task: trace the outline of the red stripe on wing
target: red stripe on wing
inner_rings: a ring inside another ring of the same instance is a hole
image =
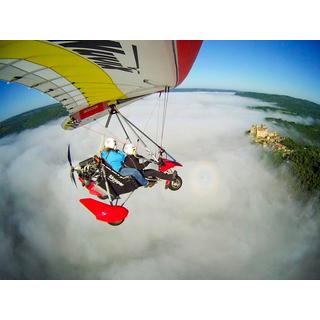
[[[177,40],[176,42],[178,69],[178,80],[176,85],[177,85],[181,84],[184,79],[185,79],[191,68],[195,60],[201,46],[202,42],[202,40]]]

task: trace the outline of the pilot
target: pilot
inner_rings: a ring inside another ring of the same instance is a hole
[[[114,171],[119,172],[121,168],[126,155],[121,151],[117,149],[117,144],[115,139],[113,138],[107,138],[105,141],[105,145],[104,143],[105,148],[101,153],[101,157],[106,163],[110,165],[110,166]]]

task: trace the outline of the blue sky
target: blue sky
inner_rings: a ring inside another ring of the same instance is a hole
[[[254,91],[268,93],[285,94],[300,98],[305,98],[320,103],[320,41],[205,41],[201,49],[193,67],[187,78],[183,83],[181,87],[197,87]]]
[[[320,41],[204,41],[193,67],[187,78],[180,87],[189,88],[208,88],[241,90],[290,95],[294,97],[307,99],[315,102],[320,103]],[[22,85],[0,81],[0,120],[4,119],[19,113],[56,102],[55,100],[36,90],[27,88]]]
[[[28,88],[20,84],[16,83],[12,83],[8,84],[4,81],[0,81],[0,121],[7,118],[26,111],[48,105],[57,102],[56,100],[45,94],[37,90]]]

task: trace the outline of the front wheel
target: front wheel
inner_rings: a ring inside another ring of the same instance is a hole
[[[180,189],[182,185],[182,180],[180,176],[177,176],[175,180],[171,181],[170,182],[168,186],[169,189],[173,191],[176,191]]]
[[[115,222],[108,222],[110,225],[114,226],[118,226],[123,223],[125,219]]]

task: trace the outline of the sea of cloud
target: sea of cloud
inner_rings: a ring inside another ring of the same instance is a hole
[[[139,188],[128,202],[129,216],[121,226],[114,227],[98,221],[79,203],[78,199],[89,196],[79,185],[77,190],[70,181],[67,157],[67,147],[70,142],[74,163],[97,153],[102,133],[108,135],[112,134],[120,140],[124,140],[113,118],[108,131],[104,130],[104,120],[70,132],[60,129],[61,118],[38,128],[0,139],[0,168],[1,172],[0,209],[0,278],[5,279],[295,279],[318,278],[319,262],[317,254],[319,232],[315,217],[317,209],[311,204],[301,203],[292,196],[285,166],[277,169],[267,165],[261,148],[250,143],[245,131],[253,124],[262,122],[267,113],[250,110],[246,106],[261,105],[261,101],[228,93],[170,93],[163,140],[168,151],[184,166],[178,171],[183,180],[183,187],[177,192],[165,190],[162,182],[151,189]],[[159,120],[161,101],[158,97],[149,97],[123,109],[124,114],[155,137],[160,137],[161,125]]]

